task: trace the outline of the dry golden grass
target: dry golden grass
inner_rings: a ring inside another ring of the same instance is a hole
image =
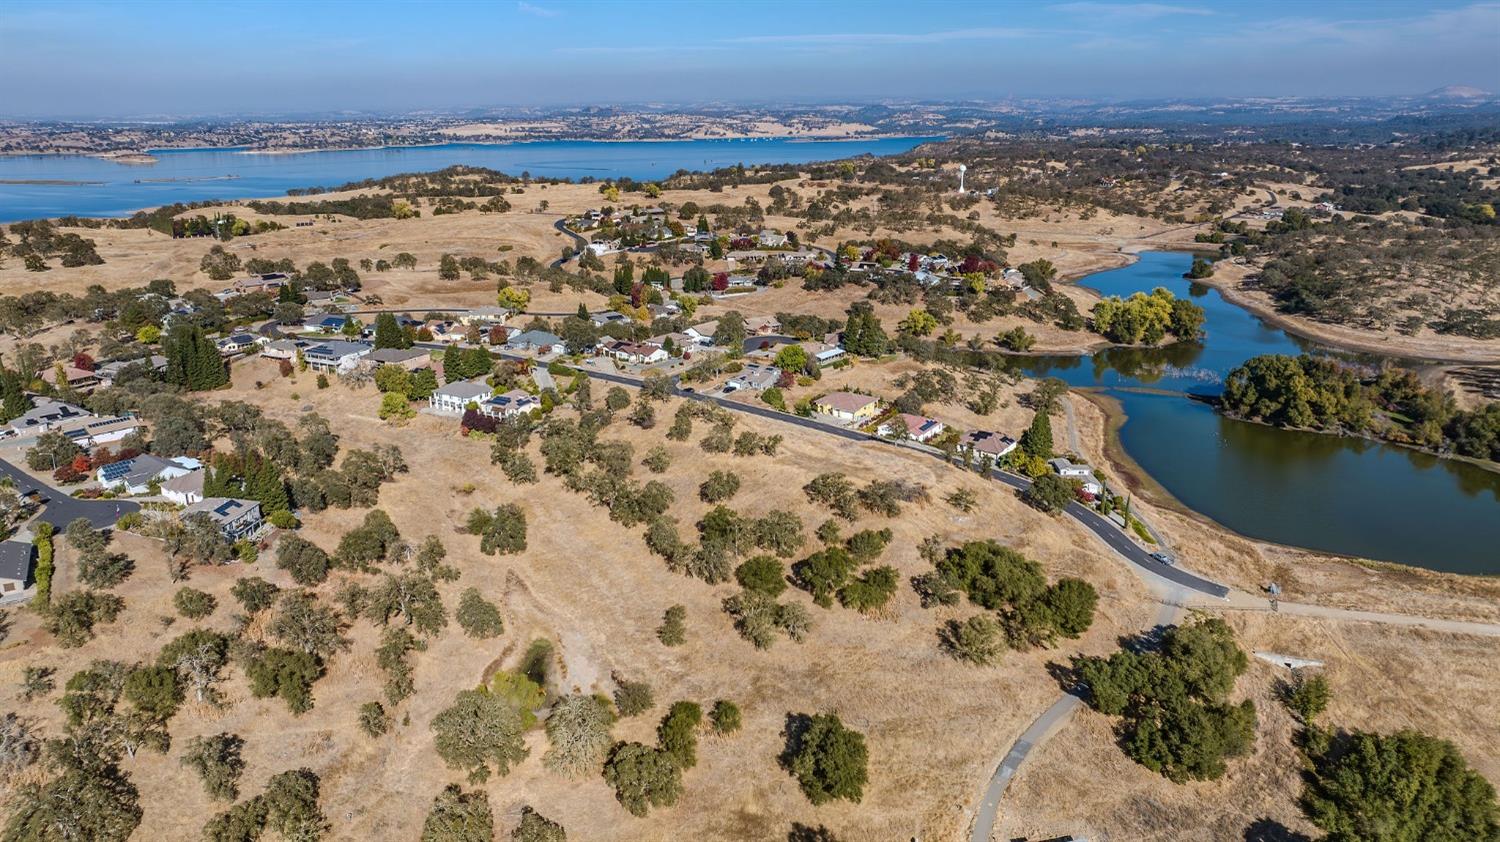
[[[1034,755],[1010,786],[994,838],[1108,834],[1110,840],[1240,840],[1254,821],[1269,820],[1301,833],[1315,833],[1295,807],[1301,789],[1300,756],[1292,740],[1297,726],[1276,698],[1276,685],[1288,675],[1283,669],[1252,658],[1250,671],[1239,681],[1238,694],[1255,700],[1260,722],[1253,754],[1233,762],[1223,780],[1177,785],[1128,760],[1115,745],[1112,719],[1085,709]],[[1370,625],[1272,615],[1241,615],[1228,618],[1244,648],[1322,660],[1334,694],[1330,707],[1320,720],[1323,726],[1386,732],[1410,727],[1455,742],[1473,768],[1494,781],[1500,772],[1500,702],[1496,701],[1497,677],[1491,665],[1492,641]]]
[[[451,609],[461,588],[475,586],[502,605],[507,633],[493,642],[470,641],[453,625],[416,659],[417,694],[396,712],[403,724],[383,739],[369,740],[355,727],[356,707],[380,696],[381,676],[373,663],[377,631],[362,620],[351,629],[352,650],[336,656],[315,688],[316,708],[293,717],[279,701],[252,700],[236,668],[225,688],[231,703],[224,711],[184,710],[172,723],[177,749],[192,735],[229,730],[247,738],[247,794],[282,769],[306,765],[323,776],[323,803],[339,839],[411,838],[438,788],[459,777],[436,757],[428,724],[458,690],[478,684],[489,665],[510,662],[536,636],[554,640],[561,657],[560,688],[607,691],[612,670],[652,681],[659,707],[616,728],[617,738],[652,740],[656,721],[671,700],[733,698],[745,710],[745,731],[730,739],[705,738],[681,803],[642,820],[628,817],[599,776],[571,782],[543,770],[541,731],[530,734],[531,759],[485,786],[507,827],[520,803],[532,803],[584,840],[767,839],[784,834],[792,821],[829,825],[847,839],[952,838],[964,828],[982,783],[1014,737],[1056,694],[1043,666],[1076,651],[1106,652],[1117,635],[1142,625],[1152,612],[1138,581],[1080,530],[1033,512],[1004,491],[920,456],[873,444],[832,449],[821,434],[746,420],[740,426],[786,435],[779,457],[705,456],[693,441],[667,444],[676,461],[664,478],[677,495],[672,513],[687,531],[708,507],[696,499],[697,482],[712,468],[735,469],[746,482],[733,504],[751,516],[782,506],[800,510],[809,532],[822,519],[804,505],[800,487],[818,471],[839,470],[861,480],[897,476],[929,485],[935,501],[909,507],[898,519],[865,518],[859,526],[891,527],[896,537],[885,558],[907,578],[925,569],[914,548],[923,537],[938,533],[951,542],[992,537],[1043,561],[1050,575],[1079,575],[1097,584],[1102,594],[1100,618],[1088,636],[1054,651],[1013,654],[993,670],[967,668],[938,653],[935,631],[942,620],[971,610],[923,611],[907,586],[879,617],[811,607],[816,624],[807,642],[758,651],[737,636],[718,603],[733,590],[670,574],[644,547],[639,528],[626,530],[549,476],[530,488],[510,485],[488,462],[487,444],[458,438],[453,420],[421,416],[405,427],[390,428],[374,420],[375,390],[313,389],[310,376],[281,382],[268,362],[254,361],[236,369],[234,390],[213,397],[252,399],[271,415],[291,421],[307,403],[329,418],[346,448],[387,441],[399,444],[413,470],[383,489],[380,503],[408,539],[440,534],[464,578],[442,588]],[[120,590],[128,602],[124,616],[79,650],[57,650],[29,614],[19,617],[0,659],[0,685],[13,686],[25,664],[52,664],[63,679],[95,657],[147,658],[189,623],[162,624],[174,591],[152,542],[127,535],[120,544],[137,559],[138,571]],[[835,710],[870,740],[872,778],[862,803],[812,807],[775,762],[787,713]],[[142,792],[144,837],[188,838],[215,808],[171,755],[143,755],[125,764]],[[516,556],[492,558],[478,554],[477,539],[454,531],[468,508],[520,502],[529,519],[529,550]],[[236,578],[253,573],[289,586],[268,555],[254,566],[194,570],[190,585],[216,594],[221,606],[209,623],[227,629],[234,603],[227,590]],[[333,511],[309,517],[303,532],[328,550],[363,514]],[[689,643],[669,650],[653,637],[663,609],[676,602],[687,606]],[[632,441],[638,455],[662,439],[666,423],[649,432],[613,425],[605,436]],[[980,509],[965,516],[939,501],[961,483],[980,494]],[[19,707],[55,733],[60,717],[50,698]],[[340,574],[316,590],[328,597],[349,574]],[[256,391],[254,380],[276,381]]]

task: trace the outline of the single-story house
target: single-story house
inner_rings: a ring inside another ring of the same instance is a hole
[[[466,325],[471,324],[479,324],[484,326],[502,323],[510,316],[511,311],[506,308],[495,306],[485,306],[472,308],[458,316],[459,321]]]
[[[788,245],[788,239],[787,235],[770,229],[764,229],[759,232],[757,239],[760,246],[767,248],[780,248]]]
[[[7,540],[0,543],[0,597],[22,591],[30,584],[35,551],[34,545],[28,541]]]
[[[362,358],[370,353],[373,349],[371,345],[361,342],[332,340],[307,347],[303,352],[305,360],[312,369],[322,372],[346,371],[351,368]]]
[[[629,317],[616,311],[611,310],[607,310],[596,313],[590,314],[590,321],[597,327],[603,327],[610,324],[625,323],[629,321]]]
[[[873,417],[879,408],[879,399],[872,396],[842,391],[836,391],[823,396],[813,402],[813,407],[816,412],[845,421],[862,421]]]
[[[306,304],[311,307],[324,306],[328,306],[334,304],[340,294],[339,291],[321,290],[310,290],[303,293],[306,300]]]
[[[467,327],[459,322],[448,320],[427,322],[422,326],[432,335],[432,341],[445,344],[452,344],[466,341]]]
[[[200,502],[203,498],[203,490],[205,475],[205,470],[199,469],[167,480],[161,483],[160,487],[162,496],[171,501],[185,506]]]
[[[716,319],[697,324],[689,327],[685,331],[685,333],[699,343],[705,345],[711,345],[713,342],[713,338],[718,328],[719,323]]]
[[[305,332],[338,333],[342,331],[349,320],[348,316],[333,314],[312,316],[304,321],[303,328]]]
[[[270,342],[262,347],[261,356],[268,358],[282,360],[295,360],[298,350],[310,346],[306,341],[287,339],[278,339]]]
[[[227,540],[235,541],[252,536],[259,530],[263,522],[260,504],[256,501],[236,498],[210,497],[201,499],[187,507],[181,514],[185,518],[200,514],[207,515],[218,527]]]
[[[560,347],[564,344],[561,338],[550,332],[538,330],[527,330],[507,340],[505,347],[512,350],[534,350],[543,351],[555,347]]]
[[[1103,490],[1102,484],[1098,482],[1091,467],[1085,464],[1073,463],[1065,457],[1058,457],[1048,461],[1048,464],[1056,474],[1065,478],[1079,480],[1082,484],[1083,490],[1094,495],[1100,494]]]
[[[447,414],[461,415],[470,403],[478,405],[487,400],[493,392],[492,388],[482,381],[471,380],[449,383],[434,391],[429,398],[429,405],[434,411]]]
[[[619,341],[607,342],[603,347],[605,353],[620,361],[637,364],[650,364],[664,361],[670,358],[670,354],[661,346],[653,344]]]
[[[59,425],[57,429],[77,445],[86,449],[90,449],[98,445],[119,441],[144,428],[141,422],[133,415],[99,418],[92,417],[73,420]]]
[[[54,399],[40,396],[35,398],[33,408],[12,420],[6,430],[6,436],[23,436],[36,435],[53,429],[66,422],[93,417],[88,411],[74,405]]]
[[[169,460],[150,454],[142,454],[132,458],[123,460],[99,467],[95,477],[102,487],[131,494],[146,494],[152,482],[161,482],[189,473],[202,467],[199,461],[190,457],[179,457]]]
[[[911,440],[925,443],[942,434],[946,428],[944,424],[934,419],[907,413],[901,413],[881,424],[877,431],[879,435],[889,437],[899,435]]]
[[[283,273],[265,273],[235,280],[233,287],[233,291],[239,294],[245,294],[257,292],[267,292],[276,290],[288,283],[288,276]]]
[[[238,333],[218,340],[216,344],[221,354],[230,355],[244,352],[256,347],[262,341],[256,335],[247,333]]]
[[[690,350],[699,344],[695,338],[684,333],[674,332],[651,337],[647,342],[654,345],[660,346],[664,349],[671,351],[681,351],[686,349]]]
[[[165,356],[154,354],[150,356],[129,360],[118,360],[102,363],[97,365],[94,372],[101,385],[112,386],[122,372],[131,367],[138,366],[157,372],[165,371],[167,360]]]
[[[966,453],[973,462],[987,456],[993,461],[999,459],[1015,449],[1018,443],[1015,439],[997,432],[978,430],[966,432],[960,439],[959,450]]]
[[[746,319],[746,329],[749,334],[758,335],[775,334],[781,331],[781,323],[773,316],[759,316]]]
[[[479,404],[478,410],[484,415],[495,418],[507,419],[540,408],[541,404],[539,398],[523,390],[515,389],[505,393],[493,396]]]
[[[726,383],[726,390],[747,390],[762,391],[775,385],[782,373],[780,369],[774,366],[749,363]]]
[[[823,342],[807,341],[800,344],[810,359],[814,360],[820,367],[832,363],[845,356],[846,352],[840,345]]]
[[[429,366],[431,361],[431,355],[428,350],[416,348],[403,349],[397,348],[380,348],[372,351],[363,357],[364,361],[380,366],[393,365],[412,371]]]
[[[85,369],[65,363],[60,365],[47,368],[40,372],[41,379],[50,384],[60,387],[65,385],[69,388],[79,390],[88,390],[99,384],[99,377],[93,370]],[[62,378],[57,375],[60,366],[62,373]]]

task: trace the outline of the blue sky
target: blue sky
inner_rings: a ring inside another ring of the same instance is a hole
[[[800,101],[1038,97],[1134,98],[1418,93],[1451,83],[1500,90],[1500,2],[1194,2],[933,2],[713,2],[562,2],[558,0],[399,3],[377,2],[36,2],[0,0],[0,73],[8,82],[0,103],[3,115],[68,117],[312,112],[344,109],[386,111],[502,105]]]

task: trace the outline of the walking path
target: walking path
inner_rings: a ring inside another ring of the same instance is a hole
[[[970,837],[971,842],[990,842],[1001,799],[1010,781],[1028,757],[1031,750],[1052,736],[1084,702],[1080,694],[1071,688],[1034,720],[1013,744],[996,769],[980,802]],[[1183,610],[1175,605],[1164,603],[1157,614],[1155,628],[1177,623]]]

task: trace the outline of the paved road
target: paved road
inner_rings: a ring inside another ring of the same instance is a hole
[[[1074,501],[1064,512],[1097,536],[1108,546],[1150,577],[1215,598],[1224,599],[1230,594],[1227,587],[1174,566],[1157,561],[1114,524],[1093,510]],[[854,441],[870,441],[888,443],[884,440],[860,431],[831,425],[764,406],[739,402],[678,387],[675,394],[689,399],[716,404],[730,410],[797,426]],[[578,368],[590,377],[608,382],[637,387],[641,384],[641,378],[584,368]],[[1030,486],[1030,480],[995,469],[991,478],[1020,491]],[[509,359],[529,359],[519,355],[500,352],[498,356]],[[941,453],[931,450],[921,450],[938,458],[945,458]],[[420,342],[419,347],[429,347]]]
[[[1063,694],[1029,726],[1013,744],[996,769],[981,800],[970,837],[970,842],[990,842],[1001,799],[1011,780],[1029,756],[1030,751],[1050,737],[1084,703],[1080,692],[1075,688]],[[1154,626],[1159,628],[1178,622],[1182,610],[1175,605],[1165,604],[1159,609]]]
[[[18,491],[24,494],[35,489],[46,502],[44,510],[39,519],[52,524],[60,530],[76,519],[82,517],[88,519],[95,528],[111,527],[121,515],[140,510],[139,503],[121,500],[80,500],[37,480],[4,460],[0,460],[0,473],[13,479]]]
[[[587,247],[589,241],[584,237],[578,234],[567,227],[563,219],[559,219],[554,222],[553,227],[558,231],[570,237],[575,241],[576,247],[580,252]],[[552,268],[560,268],[566,260],[559,258],[551,263]]]

